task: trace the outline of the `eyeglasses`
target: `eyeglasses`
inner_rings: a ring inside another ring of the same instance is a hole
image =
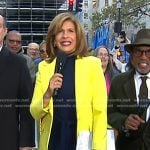
[[[14,40],[8,39],[9,43],[12,44],[17,43],[15,44],[20,44],[22,42],[18,40]]]
[[[36,48],[29,48],[31,47],[27,48],[29,51],[35,51],[33,52],[37,51],[36,52],[40,49]]]
[[[148,50],[144,50],[134,49],[133,52],[134,56],[139,57],[141,57],[143,54],[144,52],[146,57],[150,57],[150,49]]]

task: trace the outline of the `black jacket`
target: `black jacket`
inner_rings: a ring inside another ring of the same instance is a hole
[[[2,48],[0,52],[0,149],[5,150],[18,150],[19,147],[33,147],[34,145],[34,121],[30,114],[29,107],[33,91],[32,83],[29,71],[23,58],[21,58],[21,57],[11,53],[6,47],[2,47]]]
[[[131,71],[123,73],[115,77],[112,81],[112,82],[109,95],[108,106],[108,122],[112,127],[117,129],[119,133],[118,136],[116,143],[117,150],[143,150],[148,150],[148,146],[146,149],[145,147],[147,144],[150,148],[150,142],[146,142],[150,140],[150,130],[147,129],[150,128],[150,124],[149,121],[141,126],[138,131],[135,132],[131,131],[125,132],[124,128],[124,123],[126,118],[131,114],[138,114],[139,116],[139,108],[137,104],[136,95],[135,85],[134,80],[134,70],[131,70]],[[146,135],[145,133],[146,130]]]

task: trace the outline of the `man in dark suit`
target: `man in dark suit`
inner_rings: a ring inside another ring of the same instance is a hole
[[[149,107],[150,99],[150,29],[141,29],[137,34],[134,43],[125,45],[126,50],[130,53],[131,59],[132,69],[129,71],[121,74],[114,78],[111,85],[108,103],[108,123],[114,128],[118,130],[118,136],[116,142],[116,150],[150,150],[150,118],[149,120],[150,112],[150,105]],[[146,81],[145,86],[147,87],[144,92],[147,93],[147,97],[143,99],[139,97],[140,93],[142,84],[142,77],[146,77]],[[141,107],[141,100],[145,100],[143,105]]]
[[[5,47],[4,48],[3,41],[5,36],[7,32],[6,24],[4,18],[0,14],[0,149],[3,150],[31,150],[34,145],[34,121],[30,114],[29,109],[30,101],[32,96],[33,90],[31,78],[26,64],[24,59],[17,55],[12,53]]]

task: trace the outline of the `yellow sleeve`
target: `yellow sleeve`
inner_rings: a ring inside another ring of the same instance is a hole
[[[43,96],[48,86],[49,81],[48,83],[44,83],[45,84],[45,88],[43,88],[43,80],[41,77],[41,74],[43,71],[39,65],[39,70],[37,74],[35,86],[33,95],[32,100],[30,107],[30,111],[33,117],[37,120],[41,119],[42,118],[49,113],[49,111],[52,106],[51,107],[52,103],[52,99],[51,97],[50,101],[49,105],[45,108],[43,108]]]
[[[107,93],[105,80],[103,72],[101,67],[101,63],[98,59],[95,64],[93,64],[93,83],[92,87],[93,93],[93,142],[92,146],[94,150],[106,150],[107,148]]]

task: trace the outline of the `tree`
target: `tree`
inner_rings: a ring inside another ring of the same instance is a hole
[[[144,23],[139,21],[141,18],[141,17],[145,15],[150,17],[150,0],[122,0],[122,8],[120,10],[120,17],[123,24],[127,26],[129,25],[133,25],[135,27],[144,27]],[[105,8],[101,10],[101,12],[96,11],[93,15],[91,19],[92,23],[92,29],[94,30],[101,25],[107,21],[112,22],[117,21],[119,16],[119,9],[117,7],[117,0],[115,0],[113,4],[112,5]]]

